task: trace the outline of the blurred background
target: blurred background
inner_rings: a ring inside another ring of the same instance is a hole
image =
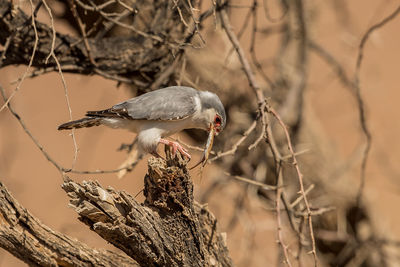
[[[365,171],[365,184],[360,202],[356,202],[360,184],[361,166],[366,140],[361,128],[358,103],[353,84],[361,39],[368,29],[394,12],[400,3],[395,0],[369,1],[354,0],[302,1],[235,1],[226,4],[233,31],[237,34],[263,92],[288,126],[297,155],[307,190],[311,186],[308,201],[317,214],[312,218],[318,256],[321,266],[400,266],[400,212],[400,165],[399,118],[400,16],[396,17],[370,35],[363,49],[363,59],[359,75],[359,87],[365,107],[366,123],[372,137],[371,147]],[[218,220],[219,230],[226,233],[231,256],[236,266],[283,266],[281,249],[277,241],[277,221],[275,209],[275,192],[235,179],[234,175],[273,185],[277,183],[269,145],[264,140],[251,150],[247,148],[258,138],[261,128],[260,123],[233,155],[228,155],[207,165],[201,173],[198,168],[191,171],[197,201],[207,204]],[[75,212],[68,208],[68,198],[61,188],[62,178],[59,172],[42,154],[9,111],[5,108],[0,114],[0,178],[17,200],[45,224],[54,229],[95,247],[114,249],[79,221]],[[234,145],[257,117],[257,101],[245,75],[241,64],[216,14],[211,13],[198,24],[200,33],[193,37],[176,69],[160,87],[170,84],[182,84],[217,93],[226,107],[228,116],[227,128],[214,142],[214,151],[227,151]],[[59,74],[55,71],[24,80],[11,102],[31,132],[57,163],[70,169],[74,156],[74,147],[70,132],[56,130],[59,124],[69,121],[69,113],[64,88]],[[64,72],[73,120],[81,118],[87,110],[101,110],[141,93],[144,89],[94,75],[73,74]],[[117,150],[124,143],[131,143],[135,137],[133,133],[101,127],[75,130],[78,152],[75,170],[110,170],[118,168],[127,157],[127,152]],[[285,211],[281,214],[284,237],[293,265],[311,266],[313,262],[308,231],[304,218],[304,203],[299,203],[292,218],[305,237],[299,238],[291,226]],[[147,168],[147,157],[121,179],[115,174],[68,174],[73,180],[97,180],[103,185],[126,191],[133,195],[140,193]],[[61,33],[79,37],[80,32],[67,4],[62,1],[48,1],[55,18],[55,29]],[[16,88],[16,82],[26,70],[26,66],[8,66],[0,69],[0,82],[9,97]],[[283,190],[291,203],[298,198],[299,184],[291,163],[283,163]],[[203,147],[207,134],[192,130],[173,136],[188,144]],[[0,266],[26,266],[6,251],[0,249]],[[282,155],[289,155],[282,132],[275,120],[272,127]],[[213,1],[197,1],[193,3],[196,17],[213,7]],[[78,8],[82,18],[87,25],[94,22],[93,15]],[[38,13],[38,21],[49,23],[49,14],[42,7]],[[29,1],[16,1],[21,9],[30,14]],[[107,35],[123,35],[125,30],[116,28]],[[200,152],[192,151],[194,163],[200,158]],[[297,260],[299,239],[303,247]],[[143,200],[143,195],[139,194],[136,199]],[[144,1],[131,1],[139,5]]]

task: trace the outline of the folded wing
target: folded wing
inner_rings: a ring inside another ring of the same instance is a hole
[[[184,119],[192,115],[196,110],[196,104],[195,99],[198,93],[195,89],[189,87],[173,86],[150,92],[113,106],[112,108],[100,111],[88,111],[86,115],[94,117],[103,117],[122,118],[134,120],[179,120]]]

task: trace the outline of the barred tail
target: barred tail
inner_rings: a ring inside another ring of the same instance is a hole
[[[69,122],[63,124],[58,127],[58,130],[65,130],[77,128],[83,128],[97,126],[101,125],[101,122],[102,118],[96,117],[87,117],[81,119]]]

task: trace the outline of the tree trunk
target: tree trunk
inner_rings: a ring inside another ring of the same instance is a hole
[[[194,201],[193,196],[193,185],[184,161],[180,158],[170,159],[169,156],[167,160],[150,158],[148,164],[148,173],[144,178],[145,183],[144,194],[146,198],[144,203],[139,203],[130,195],[123,191],[117,191],[111,188],[105,189],[97,182],[92,181],[77,183],[66,177],[62,187],[71,199],[69,204],[79,213],[79,219],[103,238],[126,253],[126,255],[104,250],[93,249],[82,243],[50,229],[35,218],[12,197],[4,186],[0,183],[0,210],[3,222],[0,226],[0,246],[30,265],[47,266],[232,266],[232,262],[228,254],[225,236],[217,231],[217,221],[207,208]]]

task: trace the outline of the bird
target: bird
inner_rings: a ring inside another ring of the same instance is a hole
[[[137,134],[137,138],[138,148],[141,153],[149,153],[157,157],[161,157],[157,152],[157,147],[159,143],[172,147],[172,155],[175,156],[177,150],[190,161],[191,156],[185,148],[176,141],[165,139],[168,137],[185,129],[201,129],[207,131],[209,134],[207,145],[204,151],[202,161],[207,160],[210,153],[214,137],[224,130],[226,123],[226,116],[225,109],[219,97],[214,93],[207,91],[201,91],[190,87],[182,86],[171,86],[146,93],[115,105],[110,108],[98,111],[86,111],[86,117],[81,119],[68,122],[60,125],[57,130],[68,130],[78,128],[84,128],[103,125],[116,129],[126,129]]]

